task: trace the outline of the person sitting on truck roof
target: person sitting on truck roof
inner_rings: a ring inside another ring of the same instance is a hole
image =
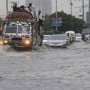
[[[40,26],[44,25],[43,24],[43,17],[40,9],[38,12],[38,21]]]
[[[21,5],[20,8],[21,10],[25,10],[25,6],[23,5]]]
[[[14,3],[13,6],[13,12],[17,12],[21,10],[20,9],[17,5],[17,3]]]
[[[35,7],[32,6],[32,3],[29,3],[28,8],[29,12],[33,15],[34,18],[36,18],[36,12]]]
[[[25,10],[25,6],[23,5],[22,5],[19,7],[18,8],[17,3],[14,3],[13,6],[13,12],[27,12],[27,10]]]

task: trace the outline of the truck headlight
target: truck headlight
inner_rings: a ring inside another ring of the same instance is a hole
[[[24,43],[25,45],[29,45],[30,44],[30,40],[25,40]]]
[[[0,41],[0,45],[3,45],[3,41],[1,39]]]
[[[4,40],[4,43],[7,44],[9,42],[6,40]]]

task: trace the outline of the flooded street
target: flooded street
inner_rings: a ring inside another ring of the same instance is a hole
[[[40,48],[35,50],[34,48],[32,51],[16,51],[11,48],[8,46],[0,46],[0,90],[90,90],[90,51],[90,43],[86,43],[82,41],[80,42],[75,42],[66,48],[52,48],[44,46],[44,45]]]

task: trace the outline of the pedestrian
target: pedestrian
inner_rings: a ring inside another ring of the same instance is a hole
[[[43,17],[40,9],[38,12],[38,18],[37,16],[38,20],[37,18],[38,22],[38,32],[40,36],[41,40],[40,47],[42,44],[43,36],[44,32],[43,27]]]

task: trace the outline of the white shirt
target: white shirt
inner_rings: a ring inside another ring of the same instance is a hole
[[[36,11],[34,7],[31,8],[32,11],[31,12],[34,17],[36,17]]]
[[[43,20],[42,19],[42,14],[40,14],[39,17],[39,19]]]

